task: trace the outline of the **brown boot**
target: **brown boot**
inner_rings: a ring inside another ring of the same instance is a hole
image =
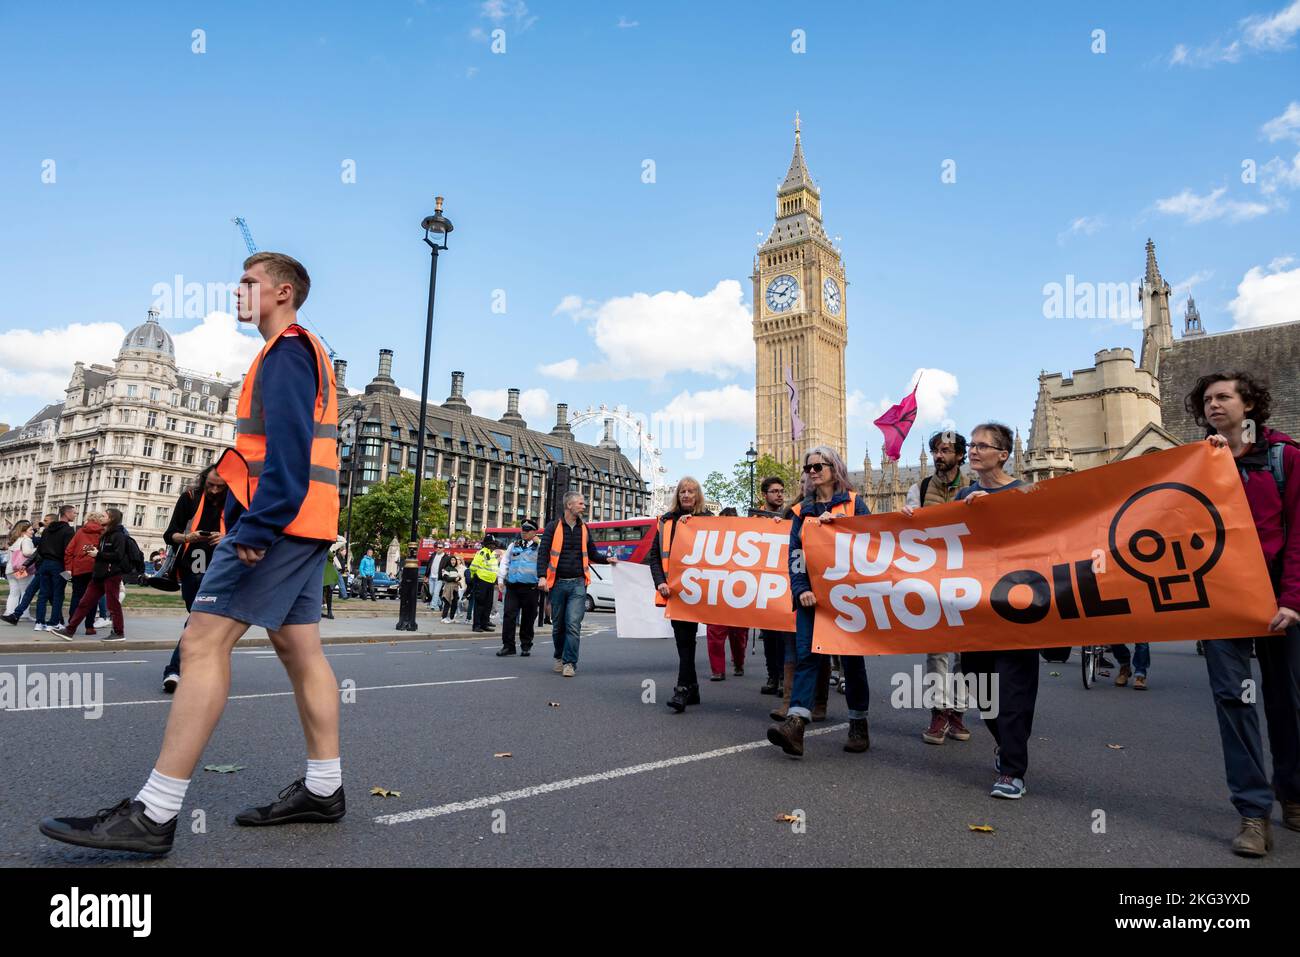
[[[1300,831],[1300,801],[1288,801],[1282,800],[1282,805],[1283,825],[1292,830]]]
[[[770,742],[780,747],[786,754],[798,757],[802,756],[804,752],[803,738],[804,734],[805,720],[799,716],[791,715],[782,724],[768,729],[767,737]]]
[[[818,672],[814,703],[811,709],[811,722],[824,722],[827,718],[827,711],[829,696],[829,685],[831,669],[830,656],[825,656],[822,661]]]
[[[791,698],[795,667],[793,663],[788,662],[784,665],[783,686],[783,697],[781,705],[770,712],[770,718],[774,721],[784,721],[788,714]]]
[[[844,752],[859,753],[867,751],[870,745],[868,723],[867,719],[850,719],[848,739],[843,747]]]
[[[1265,857],[1272,849],[1271,825],[1268,818],[1252,818],[1242,817],[1241,822],[1241,830],[1232,843],[1232,852],[1240,856],[1251,857]]]

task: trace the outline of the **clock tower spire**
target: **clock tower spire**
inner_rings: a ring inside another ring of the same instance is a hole
[[[843,457],[846,450],[846,398],[844,357],[847,340],[846,283],[842,258],[823,228],[820,190],[810,174],[803,153],[800,116],[796,112],[794,152],[786,175],[776,191],[776,218],[770,234],[757,251],[754,270],[753,325],[756,353],[757,450],[790,464],[801,461],[803,452],[816,445],[830,445]],[[798,441],[792,440],[787,369],[798,391],[798,413],[806,428]]]

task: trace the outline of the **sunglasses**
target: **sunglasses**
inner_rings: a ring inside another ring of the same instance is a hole
[[[805,464],[803,467],[804,474],[813,473],[819,473],[826,467],[825,463],[816,463],[812,464]]]

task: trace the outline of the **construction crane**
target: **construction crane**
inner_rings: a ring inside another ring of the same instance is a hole
[[[255,254],[258,250],[246,221],[241,217],[234,217],[231,221],[238,226],[248,251],[249,255]],[[328,351],[331,361],[335,358],[336,352],[320,331],[304,316],[299,313],[299,318],[306,322],[310,329],[321,341]]]

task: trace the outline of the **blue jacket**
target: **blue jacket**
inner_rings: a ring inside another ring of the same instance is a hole
[[[530,543],[519,541],[512,543],[506,554],[507,569],[505,579],[508,584],[517,584],[534,585],[538,584],[537,564],[540,539],[536,538]]]
[[[226,497],[225,525],[236,544],[258,549],[268,548],[297,514],[308,492],[317,382],[317,370],[314,353],[303,337],[289,336],[280,339],[263,360],[263,388],[267,450],[265,463],[249,508],[246,512],[233,494]]]
[[[364,556],[360,561],[358,567],[358,575],[362,577],[373,577],[375,573],[376,569],[375,563],[373,557],[369,556]]]
[[[818,502],[811,496],[804,499],[800,507],[801,513],[793,518],[790,535],[789,556],[791,594],[797,609],[799,596],[804,592],[811,590],[809,578],[804,569],[802,547],[802,528],[804,516],[819,516],[828,511],[834,506],[848,501],[849,497],[848,492],[836,492],[828,502]],[[869,515],[870,511],[864,497],[859,493],[856,498],[854,515]]]

